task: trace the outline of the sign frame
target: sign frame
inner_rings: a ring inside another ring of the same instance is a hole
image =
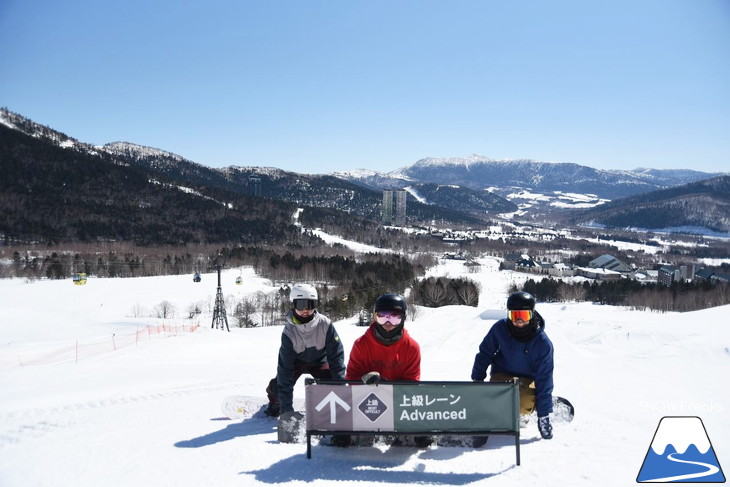
[[[311,458],[311,436],[316,435],[376,435],[380,434],[435,435],[507,435],[515,437],[516,464],[520,465],[519,383],[515,380],[506,382],[424,381],[383,381],[376,385],[366,385],[359,381],[322,380],[307,378],[305,383],[307,458]]]

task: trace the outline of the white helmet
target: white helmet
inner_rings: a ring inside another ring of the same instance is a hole
[[[290,302],[292,302],[296,299],[318,300],[318,296],[317,291],[313,285],[307,284],[296,284],[291,288],[290,295]]]

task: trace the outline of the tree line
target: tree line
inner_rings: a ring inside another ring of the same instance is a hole
[[[536,281],[529,278],[521,288],[515,285],[510,286],[510,292],[521,290],[533,294],[538,301],[549,302],[586,301],[615,306],[627,306],[633,309],[642,310],[686,312],[730,304],[730,285],[723,283],[714,284],[704,281],[676,281],[670,286],[654,283],[642,283],[629,279],[622,279],[614,281],[586,281],[578,283],[565,282],[549,278]]]
[[[236,261],[248,261],[248,265],[253,265],[258,275],[263,275],[281,284],[279,292],[244,297],[233,305],[233,314],[238,326],[264,326],[283,323],[283,317],[289,308],[289,285],[298,282],[312,283],[317,289],[319,297],[318,310],[334,320],[340,320],[371,309],[377,297],[385,293],[405,294],[406,289],[433,264],[432,258],[427,256],[409,258],[395,254],[367,254],[360,257],[336,255],[310,255],[303,253],[286,252],[282,254],[271,253],[261,248],[238,248],[233,254],[238,255]]]

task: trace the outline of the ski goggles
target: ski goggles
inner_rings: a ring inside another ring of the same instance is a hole
[[[316,306],[316,300],[308,299],[296,299],[293,301],[294,309],[299,311],[310,310],[314,310]]]
[[[533,312],[530,310],[508,310],[508,316],[510,321],[514,322],[518,320],[522,320],[524,322],[529,322],[533,316]]]
[[[401,323],[403,317],[402,313],[395,311],[379,311],[375,313],[375,317],[378,324],[383,325],[389,322],[393,325],[396,326]]]

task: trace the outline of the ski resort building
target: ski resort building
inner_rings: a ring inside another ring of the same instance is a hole
[[[621,273],[628,273],[633,271],[632,267],[613,256],[609,254],[605,254],[589,262],[588,267],[595,269],[601,269]]]
[[[391,190],[393,189],[387,189],[383,191],[382,210],[382,223],[385,225],[393,224],[399,226],[406,226],[406,211],[407,191],[404,189]]]

